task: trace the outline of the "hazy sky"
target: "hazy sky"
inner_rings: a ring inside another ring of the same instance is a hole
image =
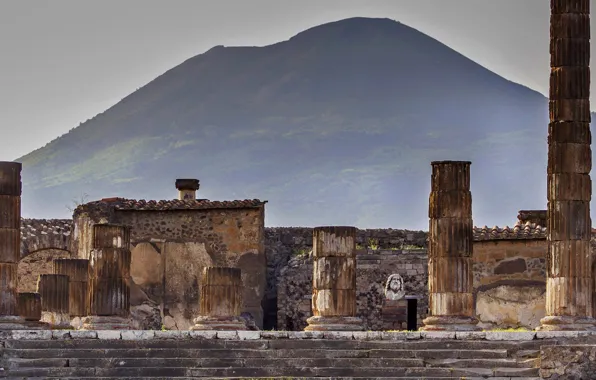
[[[0,160],[12,160],[39,147],[108,108],[130,93],[181,62],[216,45],[244,45],[261,46],[285,40],[307,28],[327,22],[355,16],[391,18],[413,27],[437,39],[486,67],[509,79],[545,93],[548,88],[549,58],[549,0],[219,0],[94,0],[0,0],[0,148]]]

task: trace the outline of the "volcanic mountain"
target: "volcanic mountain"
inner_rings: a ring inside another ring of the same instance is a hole
[[[352,18],[313,27],[283,42],[263,47],[215,47],[176,66],[100,114],[19,160],[23,162],[23,215],[33,217],[66,217],[71,200],[87,193],[89,200],[115,196],[139,199],[170,199],[176,197],[175,178],[199,178],[202,184],[197,197],[215,200],[254,198],[269,200],[265,224],[275,226],[354,225],[361,227],[427,228],[431,160],[470,160],[475,225],[511,224],[519,209],[545,209],[546,201],[547,99],[539,93],[500,77],[436,40],[408,26],[389,19]]]

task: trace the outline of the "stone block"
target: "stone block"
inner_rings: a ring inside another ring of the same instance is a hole
[[[217,336],[217,331],[211,330],[197,330],[195,331],[189,331],[189,335],[191,338],[198,339],[215,339]]]
[[[288,339],[288,332],[286,331],[261,331],[261,339]]]
[[[13,330],[12,333],[12,339],[15,340],[52,340],[52,330]]]
[[[52,339],[60,340],[71,339],[70,331],[68,330],[51,330],[52,334]]]
[[[96,331],[98,339],[109,340],[119,340],[122,338],[121,335],[121,331],[115,330],[98,330]]]
[[[452,331],[421,331],[420,334],[422,339],[456,339],[456,332]]]
[[[518,332],[496,331],[485,331],[487,341],[488,340],[507,341],[528,341],[532,340],[536,338],[536,332]]]
[[[154,331],[150,330],[122,330],[121,333],[122,340],[131,340],[135,341],[138,340],[142,340],[153,339],[155,335],[154,336]]]
[[[319,331],[288,331],[288,338],[291,339],[323,339],[323,332]]]
[[[261,338],[261,332],[259,331],[237,331],[238,338],[241,340],[257,340]],[[219,338],[219,333],[218,336]]]
[[[71,330],[69,336],[73,339],[96,339],[98,338],[97,331],[77,330]]]
[[[168,330],[166,331],[155,331],[154,333],[155,339],[184,339],[188,337],[189,337],[189,331],[179,330]]]
[[[323,334],[323,339],[345,340],[352,340],[353,338],[353,333],[350,331],[324,331]]]
[[[401,341],[406,340],[406,334],[409,332],[393,331],[382,331],[380,335],[381,340],[386,340]]]
[[[217,339],[235,340],[239,338],[238,335],[238,331],[217,331],[217,335],[216,333]]]
[[[576,338],[580,336],[580,332],[578,331],[537,331],[536,334],[536,339],[543,339],[564,338]]]
[[[457,331],[455,334],[455,339],[460,340],[485,340],[486,338],[486,332],[482,331]]]

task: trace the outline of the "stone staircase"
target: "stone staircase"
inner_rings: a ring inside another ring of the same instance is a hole
[[[303,334],[305,339],[288,337],[288,333],[275,335],[261,336],[261,332],[246,332],[232,336],[211,332],[195,332],[111,331],[96,333],[87,331],[30,332],[14,333],[11,338],[2,340],[2,353],[0,377],[15,379],[185,379],[195,378],[222,379],[425,379],[478,379],[523,380],[538,379],[538,364],[541,345],[549,344],[549,340],[503,341],[440,339],[420,339],[420,333],[413,333],[419,339],[411,339],[403,333],[390,340],[357,339],[350,332],[348,337],[341,334],[321,339]]]

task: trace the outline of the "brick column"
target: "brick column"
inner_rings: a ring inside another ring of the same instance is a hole
[[[473,274],[472,270],[473,236],[472,203],[470,188],[470,161],[441,161],[432,163],[431,190],[429,201],[429,228],[428,271],[430,311],[429,316],[423,322],[425,326],[420,330],[433,331],[461,331],[478,330],[473,293]]]
[[[242,306],[242,297],[243,289],[241,275],[241,271],[239,268],[219,267],[207,267],[203,269],[203,275],[200,290],[200,314],[194,321],[196,324],[189,329],[194,330],[247,330],[245,319],[240,317]]]
[[[89,260],[83,259],[56,259],[53,261],[54,267],[54,274],[68,275],[69,279],[69,313],[71,318],[78,317],[83,317],[89,315],[87,298],[88,288],[88,280]]]
[[[89,261],[89,276],[88,289],[89,315],[83,319],[83,329],[94,330],[130,329],[130,316],[130,289],[127,283],[130,276],[131,255],[130,246],[130,228],[125,226],[106,224],[95,224],[92,233],[93,247]]]
[[[19,329],[23,328],[24,319],[18,315],[17,304],[17,267],[20,256],[20,229],[21,207],[21,163],[13,162],[0,162],[0,329]]]
[[[51,274],[41,274],[38,279],[37,291],[40,295],[41,299],[41,321],[49,324],[54,329],[70,329],[69,300],[69,281],[68,276]]]
[[[307,319],[308,325],[304,331],[359,331],[363,329],[363,324],[361,319],[357,317],[356,298],[356,227],[318,227],[313,230],[313,283],[312,306],[313,316]]]
[[[591,153],[590,110],[590,19],[589,0],[551,0],[550,39],[551,61],[548,144],[547,188],[548,205],[547,236],[548,243],[546,301],[546,316],[541,321],[540,330],[590,330],[595,328],[592,306],[593,281],[592,276],[593,257],[590,248],[591,229],[590,204],[592,188],[590,174],[592,157]]]
[[[38,293],[26,292],[28,293],[18,293],[18,313],[25,321],[24,323],[27,329],[46,329],[51,328],[49,324],[40,321],[42,313],[41,295]]]

